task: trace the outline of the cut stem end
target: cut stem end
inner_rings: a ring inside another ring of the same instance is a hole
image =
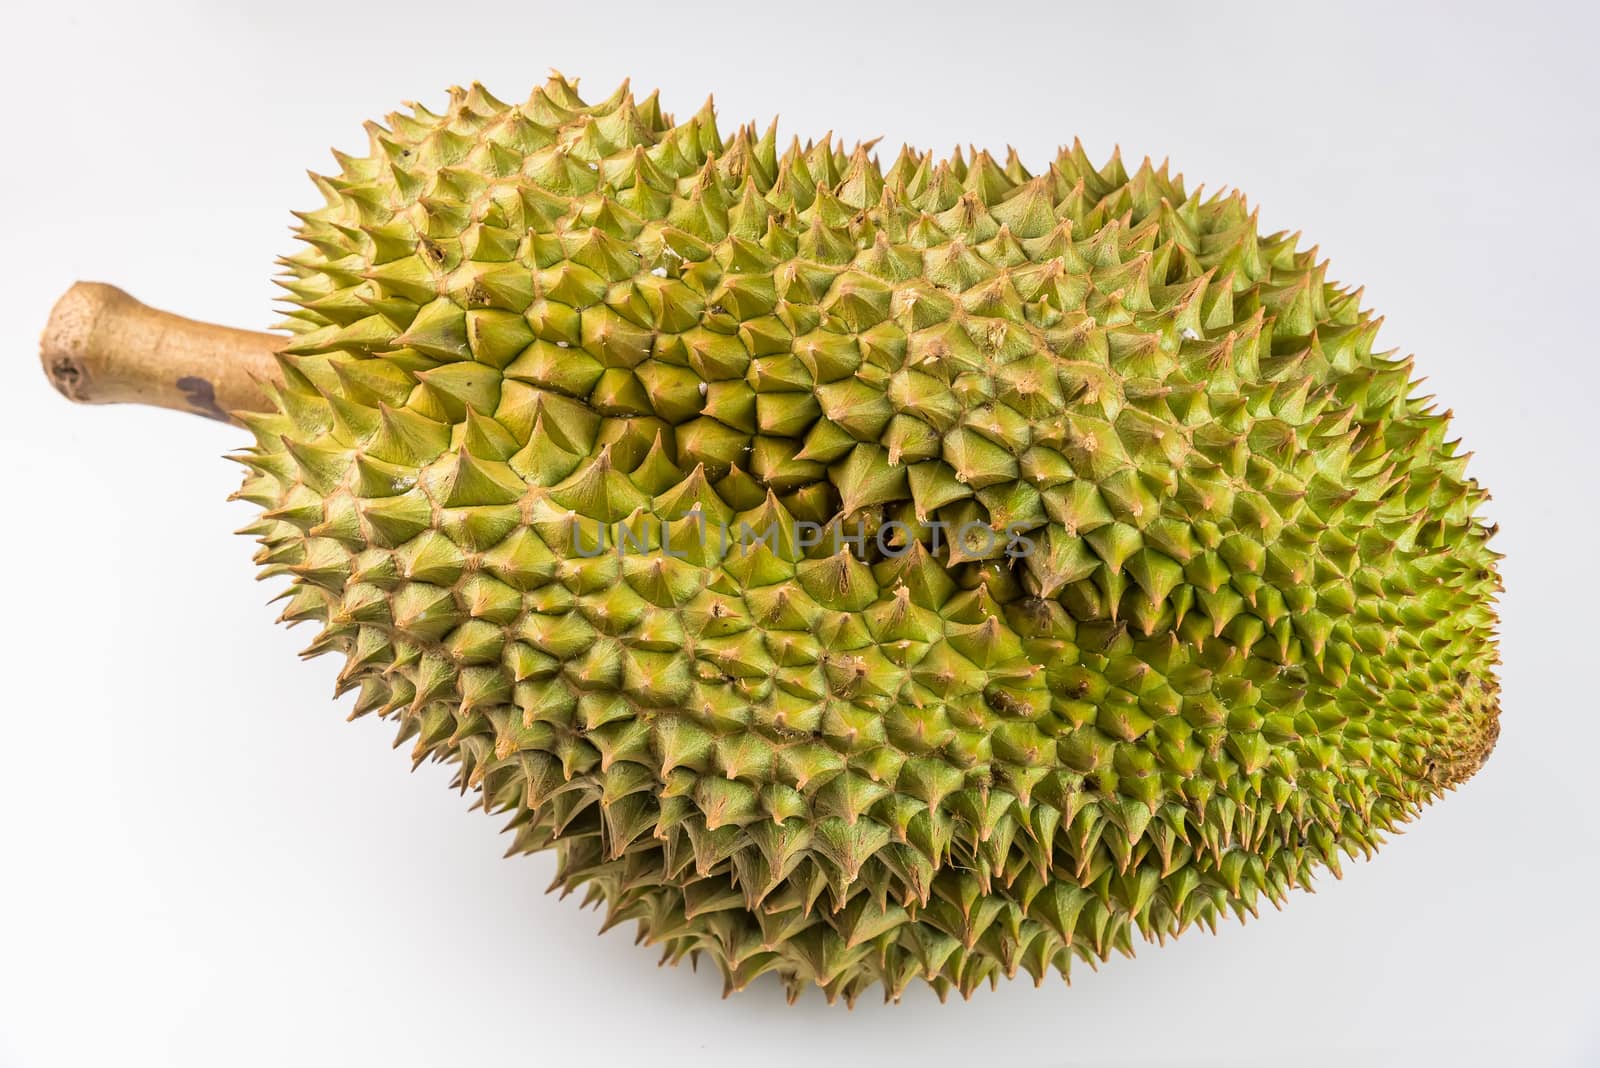
[[[200,322],[148,307],[113,285],[78,281],[57,301],[41,339],[40,358],[45,374],[60,394],[79,403],[137,403],[184,411],[228,422],[232,411],[269,410],[271,405],[261,384],[282,380],[273,354],[286,342],[283,337]]]

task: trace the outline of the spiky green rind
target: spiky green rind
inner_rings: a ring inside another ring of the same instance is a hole
[[[301,216],[305,249],[284,261],[294,309],[277,411],[252,416],[244,497],[260,504],[264,573],[292,576],[285,618],[324,624],[309,652],[342,651],[358,711],[396,716],[417,757],[450,760],[489,812],[510,813],[515,852],[555,849],[561,889],[578,888],[676,959],[706,953],[737,989],[765,971],[851,1001],[874,982],[895,998],[920,977],[943,995],[1023,970],[1035,977],[1277,901],[1477,769],[1496,737],[1495,557],[1445,416],[1414,396],[1411,362],[1372,351],[1377,324],[1290,235],[1263,236],[1239,195],[1191,196],[1165,168],[1093,167],[1076,145],[1037,176],[979,151],[941,161],[905,149],[885,171],[865,148],[791,144],[747,126],[724,141],[708,108],[680,125],[625,89],[590,107],[559,77],[519,106],[456,90],[446,113],[395,114],[321,186],[327,205]],[[777,534],[753,546],[719,538],[722,526]],[[829,527],[815,546],[788,535],[800,519]]]

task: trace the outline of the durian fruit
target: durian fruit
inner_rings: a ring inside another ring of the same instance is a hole
[[[261,575],[289,579],[284,619],[320,625],[308,653],[339,652],[356,713],[392,717],[416,759],[450,761],[484,810],[509,818],[511,853],[555,851],[556,884],[662,948],[664,961],[709,958],[735,991],[765,973],[849,1002],[877,983],[892,1000],[921,979],[943,996],[1023,971],[1036,979],[1274,903],[1401,823],[1480,767],[1497,735],[1496,556],[1446,414],[1416,393],[1412,362],[1375,349],[1378,321],[1290,234],[1263,234],[1241,195],[1189,193],[1165,165],[1092,164],[1077,144],[1034,174],[1013,154],[899,152],[885,168],[868,145],[780,142],[774,127],[719,132],[709,105],[681,124],[624,87],[593,105],[558,75],[517,106],[476,87],[368,126],[370,149],[315,180],[326,203],[299,216],[302,248],[282,261],[292,312],[262,410],[236,415],[253,434],[240,497],[258,505]]]

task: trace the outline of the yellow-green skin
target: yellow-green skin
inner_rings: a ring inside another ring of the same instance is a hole
[[[707,109],[680,126],[624,89],[592,107],[559,77],[519,107],[459,89],[445,114],[395,115],[371,129],[371,153],[318,180],[328,204],[301,217],[305,249],[284,261],[294,304],[278,411],[245,417],[257,439],[242,496],[260,504],[265,573],[293,576],[286,617],[326,624],[312,650],[344,652],[358,711],[396,716],[417,757],[450,760],[489,811],[510,814],[516,852],[555,849],[562,889],[580,888],[675,959],[706,954],[737,989],[764,972],[850,1000],[877,982],[894,998],[921,977],[943,995],[1017,972],[1045,975],[1279,899],[1477,769],[1496,736],[1495,557],[1444,415],[1414,398],[1411,362],[1372,353],[1377,324],[1289,235],[1262,236],[1239,195],[1191,196],[1164,168],[1093,167],[1075,145],[1038,176],[979,152],[942,161],[906,150],[884,172],[865,147],[790,146],[746,126],[724,141]],[[799,546],[800,520],[830,527],[816,546]],[[741,523],[768,540],[721,544]]]

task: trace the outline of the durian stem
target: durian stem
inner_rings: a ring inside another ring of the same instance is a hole
[[[196,321],[148,307],[113,285],[78,281],[57,301],[41,339],[40,361],[47,376],[58,391],[71,400],[84,403],[137,403],[181,410],[228,422],[230,412],[271,409],[260,383],[282,381],[273,355],[287,340],[281,336],[235,329]]]

